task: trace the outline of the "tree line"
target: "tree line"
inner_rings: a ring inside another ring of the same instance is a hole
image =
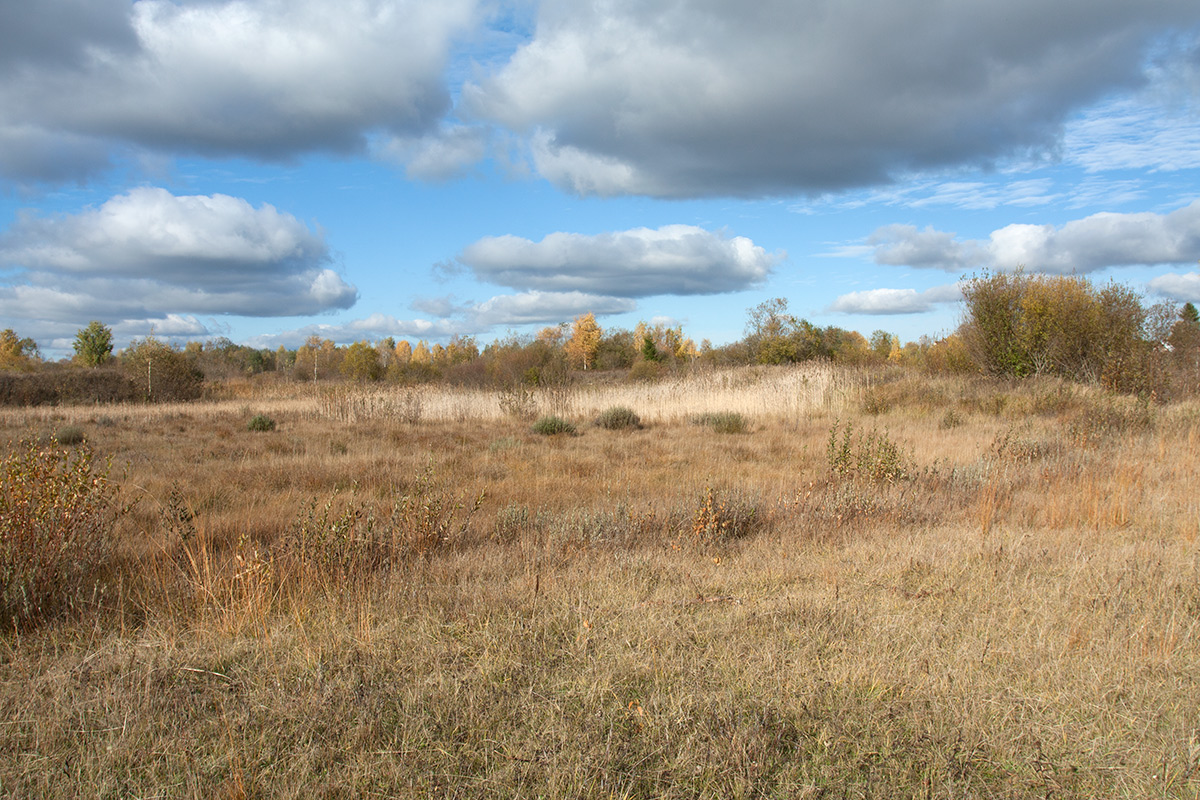
[[[1083,277],[1034,275],[1021,271],[974,276],[963,285],[963,322],[951,335],[906,342],[881,329],[868,336],[834,326],[819,327],[789,312],[786,298],[771,299],[748,310],[744,338],[715,348],[707,339],[697,344],[679,326],[639,323],[633,329],[601,327],[591,312],[531,335],[509,334],[481,347],[474,337],[458,335],[444,344],[386,338],[341,345],[314,335],[298,348],[258,349],[220,339],[174,346],[150,335],[115,353],[111,328],[96,320],[78,331],[69,365],[42,362],[35,343],[10,329],[0,332],[0,402],[58,402],[91,392],[99,400],[178,400],[199,397],[205,384],[264,375],[273,380],[417,383],[439,381],[465,385],[536,387],[562,381],[573,372],[624,371],[631,380],[653,380],[670,371],[708,365],[775,365],[823,359],[846,364],[895,364],[936,372],[981,373],[1004,378],[1050,375],[1164,399],[1200,393],[1200,318],[1194,305],[1146,304],[1128,287],[1114,283],[1098,287]],[[66,387],[57,397],[42,385]],[[52,376],[39,382],[36,374]]]

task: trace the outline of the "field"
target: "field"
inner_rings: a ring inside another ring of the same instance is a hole
[[[228,386],[224,398],[177,405],[0,410],[0,443],[12,454],[31,438],[86,439],[128,507],[111,528],[116,549],[76,608],[0,637],[0,794],[23,797],[1200,797],[1200,404],[1157,405],[1058,380],[1003,381],[809,365],[699,372],[645,384],[600,378],[529,395],[470,389]],[[642,427],[609,430],[591,422],[615,405],[636,411]],[[539,436],[530,425],[549,412],[575,423],[578,435]],[[258,415],[274,429],[249,430]]]

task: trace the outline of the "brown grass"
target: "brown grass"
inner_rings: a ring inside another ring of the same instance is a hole
[[[1057,382],[1006,384],[820,369],[721,371],[653,384],[577,386],[568,400],[580,437],[540,437],[502,412],[495,393],[423,388],[415,423],[408,394],[343,390],[174,406],[0,411],[0,439],[9,443],[69,424],[80,425],[127,495],[141,499],[116,528],[118,555],[100,607],[0,641],[0,787],[11,796],[308,797],[1197,797],[1200,784],[1200,407],[1154,407]],[[826,447],[835,422],[889,438],[913,460],[900,480],[832,471]],[[645,429],[609,431],[582,424],[614,404],[634,409]],[[749,422],[747,434],[727,437],[688,421],[709,412],[741,412]],[[329,563],[296,548],[303,526],[350,561]],[[273,433],[245,430],[257,412],[277,420]]]

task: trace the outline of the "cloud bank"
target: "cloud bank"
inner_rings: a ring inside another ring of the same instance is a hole
[[[1134,5],[1122,0],[991,0],[952,5],[931,0],[859,0],[814,4],[763,2],[748,6],[717,2],[544,0],[534,36],[497,72],[463,87],[464,106],[472,114],[530,136],[530,153],[538,172],[561,188],[580,194],[661,196],[754,195],[828,191],[883,183],[908,172],[990,164],[1019,154],[1054,152],[1068,116],[1114,90],[1143,85],[1145,49],[1167,30],[1188,28],[1200,21],[1200,7],[1190,0],[1152,0]]]
[[[1062,274],[1088,273],[1111,267],[1195,263],[1200,257],[1200,200],[1169,213],[1099,213],[1058,226],[1048,225],[1014,224],[993,231],[987,240],[961,240],[951,233],[902,225],[884,226],[867,238],[876,263],[959,272],[972,269],[1009,270],[1022,266],[1033,271]]]
[[[69,170],[54,162],[61,153],[77,178],[104,167],[113,148],[134,147],[166,152],[279,160],[316,150],[343,152],[364,151],[370,131],[413,137],[433,132],[452,104],[443,76],[454,35],[473,23],[475,0],[351,0],[334,4],[320,0],[136,0],[40,0],[36,3],[6,3],[0,11],[0,150],[0,171],[16,180],[57,180]]]

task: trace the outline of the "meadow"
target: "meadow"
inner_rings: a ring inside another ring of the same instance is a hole
[[[114,494],[104,560],[53,614],[0,634],[0,794],[17,797],[825,797],[1200,797],[1200,402],[1156,403],[1052,378],[1019,381],[811,363],[692,371],[641,384],[605,374],[542,391],[229,382],[218,397],[188,403],[0,409],[0,442],[10,460],[25,447],[87,449]],[[533,422],[550,413],[574,424],[575,434],[539,435]],[[595,425],[612,408],[632,410],[640,425]]]

